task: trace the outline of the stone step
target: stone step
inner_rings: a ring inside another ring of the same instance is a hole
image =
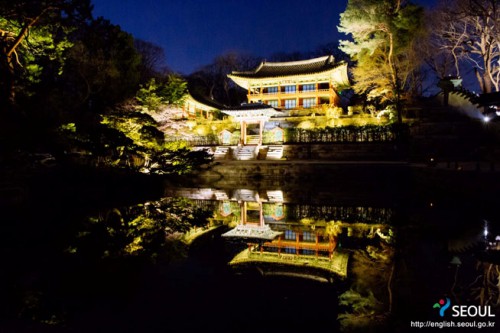
[[[229,151],[229,147],[218,146],[215,151],[214,154],[214,158],[217,159],[225,159]]]
[[[256,146],[244,146],[240,148],[239,148],[237,152],[236,157],[239,160],[249,160],[254,158],[255,156],[255,154]]]
[[[266,159],[281,159],[283,155],[283,146],[269,146],[266,157]]]

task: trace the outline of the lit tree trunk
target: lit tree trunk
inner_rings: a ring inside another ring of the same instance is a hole
[[[4,71],[5,79],[3,90],[0,94],[1,98],[0,102],[5,104],[10,111],[14,107],[15,101],[15,65],[22,66],[19,57],[18,50],[23,41],[25,40],[28,35],[30,30],[40,19],[46,12],[55,9],[54,7],[47,7],[41,11],[39,15],[26,21],[19,32],[15,34],[9,31],[0,30],[1,36],[5,45],[2,50],[2,56],[5,69]]]

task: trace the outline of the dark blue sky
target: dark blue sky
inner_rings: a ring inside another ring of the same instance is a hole
[[[265,57],[277,52],[312,51],[320,45],[335,41],[339,38],[337,27],[340,13],[344,11],[348,0],[92,0],[94,7],[94,17],[102,16],[138,38],[157,44],[165,50],[166,64],[173,70],[187,75],[202,66],[211,63],[216,56],[231,51],[235,51]],[[434,3],[436,0],[415,0],[420,4]]]

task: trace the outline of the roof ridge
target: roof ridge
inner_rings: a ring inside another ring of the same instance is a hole
[[[310,59],[293,61],[283,62],[268,62],[267,60],[263,60],[256,68],[252,70],[242,71],[232,71],[231,75],[247,75],[256,74],[264,68],[274,68],[294,66],[306,65],[318,63],[332,64],[334,63],[334,59],[333,55],[327,55],[319,57]]]
[[[314,63],[318,62],[322,62],[328,60],[332,61],[333,60],[333,56],[331,55],[327,55],[325,56],[309,59],[284,62],[271,62],[265,61],[261,63],[261,65],[270,66],[285,66],[302,65]],[[259,70],[261,66],[259,66]]]

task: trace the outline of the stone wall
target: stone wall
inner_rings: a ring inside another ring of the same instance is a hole
[[[393,143],[342,143],[334,144],[330,143],[324,144],[287,144],[283,145],[283,160],[296,160],[305,161],[310,160],[333,161],[377,161],[398,160],[403,156],[403,152]],[[200,146],[196,149],[206,149],[215,152],[215,147],[202,147]],[[260,153],[258,159],[265,159],[265,154]],[[238,148],[235,146],[231,146],[229,151],[234,151]],[[260,152],[265,152],[267,146],[262,146]],[[231,159],[231,154],[228,154],[227,160]]]
[[[353,161],[366,160],[391,160],[396,159],[399,155],[396,145],[392,143],[344,143],[342,144],[310,144],[306,145],[300,144],[295,144],[283,145],[284,149],[283,158],[289,160],[319,160],[332,161],[349,160]]]

